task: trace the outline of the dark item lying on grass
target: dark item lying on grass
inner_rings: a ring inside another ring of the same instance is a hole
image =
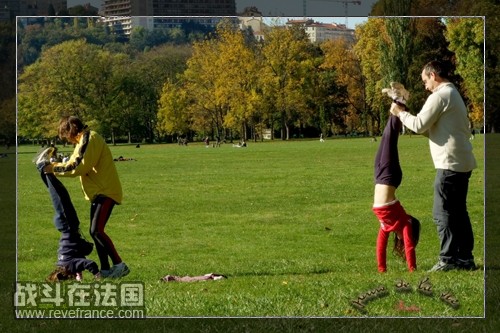
[[[119,157],[114,159],[114,161],[136,161],[136,159],[132,158],[124,158],[123,156],[119,156]]]
[[[225,275],[213,273],[209,273],[201,276],[185,276],[183,277],[171,275],[167,275],[161,278],[162,283],[163,282],[172,282],[170,281],[185,282],[203,281],[210,280],[219,280],[228,278]]]

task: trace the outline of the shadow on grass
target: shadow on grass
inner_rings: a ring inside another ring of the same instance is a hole
[[[325,269],[317,269],[317,270],[294,272],[273,272],[269,271],[243,272],[239,272],[235,274],[230,274],[225,276],[230,277],[239,277],[254,276],[258,277],[271,276],[290,276],[313,275],[317,275],[333,273],[334,271],[333,270]]]

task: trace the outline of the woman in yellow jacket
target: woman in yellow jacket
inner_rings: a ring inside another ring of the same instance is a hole
[[[117,252],[111,239],[105,232],[105,227],[115,204],[120,204],[122,200],[122,188],[110,150],[105,141],[99,134],[88,129],[78,117],[72,116],[62,117],[59,123],[59,136],[62,140],[66,140],[75,145],[74,152],[68,161],[49,164],[43,169],[47,173],[53,173],[58,177],[80,177],[81,185],[86,198],[91,202],[91,218],[90,233],[95,243],[101,266],[101,277],[119,278],[127,275],[130,271]],[[111,268],[108,257],[114,265]]]

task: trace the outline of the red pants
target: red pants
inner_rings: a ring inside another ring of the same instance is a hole
[[[373,207],[373,211],[381,223],[378,236],[376,249],[378,265],[378,269],[381,273],[386,271],[386,251],[389,235],[391,232],[395,232],[401,235],[402,233],[405,249],[405,255],[409,271],[414,271],[416,268],[416,263],[415,246],[413,240],[412,234],[411,217],[406,212],[398,200],[393,201],[393,202],[380,206]]]

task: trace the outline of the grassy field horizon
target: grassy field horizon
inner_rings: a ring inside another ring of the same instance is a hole
[[[426,138],[414,135],[400,137],[399,150],[404,177],[397,194],[405,209],[422,222],[422,232],[417,251],[418,271],[409,274],[405,263],[392,256],[388,247],[388,273],[377,273],[375,250],[378,222],[371,210],[373,195],[373,163],[378,144],[367,138],[334,139],[321,143],[317,140],[249,142],[247,148],[234,148],[229,143],[217,148],[206,148],[199,142],[186,147],[170,144],[110,146],[113,156],[133,159],[116,163],[124,191],[124,203],[116,207],[106,229],[131,272],[123,281],[144,281],[147,315],[151,317],[385,317],[482,317],[484,313],[484,135],[477,135],[473,143],[478,166],[470,180],[468,207],[475,235],[475,258],[481,269],[471,272],[426,273],[437,261],[439,244],[431,213],[434,171]],[[40,147],[25,145],[18,147],[18,222],[17,253],[19,281],[43,281],[56,262],[58,234],[52,223],[53,210],[47,192],[31,160]],[[89,203],[85,201],[77,179],[62,178],[78,212],[83,232],[88,239]],[[212,272],[227,275],[225,280],[188,283],[159,282],[164,275],[201,275]],[[368,303],[364,312],[357,310],[350,302],[382,285],[387,289],[387,294]],[[418,285],[426,278],[433,282],[434,294],[430,297],[418,292]],[[457,309],[440,300],[440,294],[450,292],[461,302]],[[395,284],[401,281],[409,283],[411,292],[399,293]],[[71,153],[71,147],[60,148],[62,152]],[[93,281],[87,271],[84,282]],[[94,251],[89,258],[99,262]]]

